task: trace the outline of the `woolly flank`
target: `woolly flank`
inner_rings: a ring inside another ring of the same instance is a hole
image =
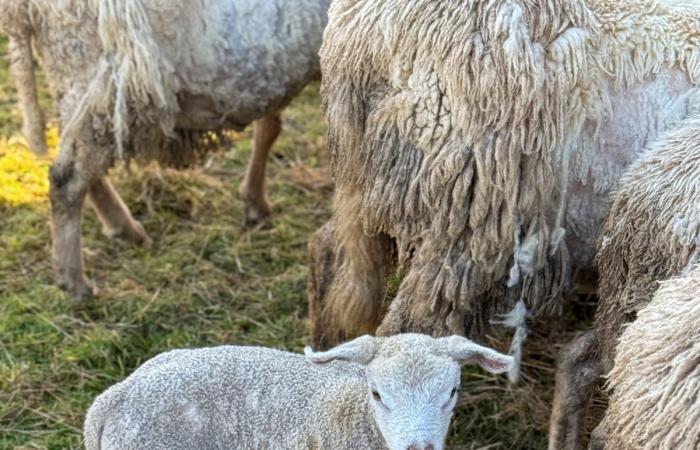
[[[607,206],[607,196],[627,166],[650,141],[700,107],[700,92],[692,84],[700,80],[700,13],[651,1],[581,1],[577,0],[461,2],[419,0],[408,4],[394,0],[364,1],[337,0],[332,6],[321,53],[324,105],[329,124],[328,143],[337,184],[335,226],[337,253],[342,259],[329,292],[324,314],[327,329],[366,330],[383,299],[383,274],[391,268],[385,242],[395,242],[403,282],[379,329],[380,335],[413,330],[441,336],[454,333],[478,336],[495,317],[510,312],[521,298],[532,317],[558,316],[575,271],[592,265],[596,238]]]
[[[697,429],[700,419],[700,330],[700,266],[681,277],[663,282],[650,304],[639,312],[637,320],[624,331],[617,349],[614,368],[609,376],[609,386],[613,391],[606,416],[601,426],[605,436],[605,448],[611,450],[688,450],[700,448],[700,434]]]

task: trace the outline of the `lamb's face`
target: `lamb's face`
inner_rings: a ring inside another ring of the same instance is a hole
[[[460,364],[474,363],[493,373],[507,372],[513,364],[512,358],[485,347],[480,346],[463,337],[457,336],[435,339],[429,336],[414,334],[404,334],[385,338],[381,337],[364,336],[325,352],[315,353],[308,347],[305,352],[310,362],[323,363],[338,359],[365,365],[368,385],[367,394],[377,425],[391,450],[442,450],[457,397],[460,378]]]
[[[367,367],[368,390],[369,402],[373,410],[377,424],[391,450],[442,450],[459,391],[460,373],[459,364],[449,357],[436,355],[424,348],[418,348],[414,350],[399,353],[386,357],[378,356]]]

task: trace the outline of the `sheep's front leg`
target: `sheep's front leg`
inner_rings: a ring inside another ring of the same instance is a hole
[[[251,155],[246,174],[240,190],[245,200],[245,216],[246,224],[255,224],[269,216],[271,211],[266,199],[265,190],[265,173],[268,156],[271,148],[281,132],[282,124],[280,113],[276,113],[257,120],[254,125],[254,136],[253,151]]]
[[[364,233],[358,208],[359,204],[358,194],[343,195],[339,192],[336,203],[336,213],[333,220],[314,235],[309,245],[311,264],[311,273],[309,289],[312,330],[314,344],[320,348],[327,348],[350,337],[374,332],[381,319],[387,272],[392,265],[393,243],[388,236],[381,234],[369,236]]]
[[[308,243],[308,253],[310,270],[308,284],[308,295],[312,340],[316,349],[327,349],[336,343],[344,341],[345,337],[340,330],[331,328],[326,322],[329,318],[324,315],[324,311],[327,295],[335,277],[338,263],[338,259],[335,247],[334,225],[332,221],[327,223],[313,234]]]
[[[80,299],[92,296],[94,292],[91,284],[84,274],[83,269],[81,250],[81,217],[84,200],[92,180],[87,175],[83,168],[70,157],[64,158],[60,154],[50,171],[50,196],[52,211],[53,262],[59,287],[73,294]]]
[[[103,225],[103,233],[109,237],[118,237],[135,244],[149,247],[152,242],[150,238],[145,232],[142,226],[138,221],[134,220],[128,208],[110,182],[107,177],[102,177],[90,185],[89,192],[89,197],[94,208],[99,218]]]
[[[577,450],[585,448],[586,421],[591,401],[598,383],[602,374],[602,368],[599,358],[595,329],[579,336],[561,350],[556,373],[555,392],[549,434],[549,450]]]

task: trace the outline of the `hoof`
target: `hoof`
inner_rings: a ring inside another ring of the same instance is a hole
[[[266,221],[271,214],[271,209],[265,200],[257,203],[247,202],[245,208],[245,225],[248,227],[254,226]]]
[[[129,230],[125,238],[127,241],[145,248],[148,249],[152,248],[153,242],[149,235],[145,231],[141,223],[134,220],[133,225],[133,229]]]
[[[66,277],[59,277],[58,284],[59,288],[69,293],[79,302],[85,301],[94,298],[96,292],[94,287],[90,281],[85,277],[83,276],[78,279],[70,279]]]
[[[114,230],[106,228],[103,228],[103,234],[110,239],[118,239],[149,249],[152,247],[153,241],[145,231],[142,225],[138,221],[133,221],[130,226],[120,230]]]

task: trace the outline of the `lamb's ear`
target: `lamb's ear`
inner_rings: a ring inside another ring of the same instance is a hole
[[[445,344],[447,354],[461,364],[465,364],[470,363],[477,364],[489,372],[497,374],[508,372],[512,367],[514,363],[514,358],[510,356],[502,354],[490,348],[479,345],[461,336],[453,336],[439,339]]]
[[[381,338],[366,335],[343,344],[324,352],[314,352],[311,347],[306,347],[304,352],[307,360],[313,363],[320,364],[327,363],[334,360],[339,360],[348,361],[364,365],[368,364],[375,356],[380,346]]]

